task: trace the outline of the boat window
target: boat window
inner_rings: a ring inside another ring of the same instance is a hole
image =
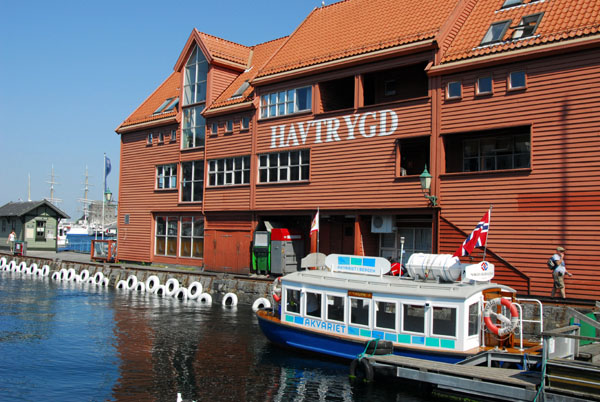
[[[306,292],[306,315],[309,316],[320,318],[322,317],[321,310],[322,312],[322,295],[317,293],[310,292]]]
[[[376,318],[375,327],[382,328],[394,330],[396,329],[396,314],[397,308],[396,303],[392,302],[376,301],[375,303],[376,311],[375,320]]]
[[[432,333],[436,335],[440,335],[456,337],[456,308],[444,307],[433,307],[433,326]]]
[[[294,313],[299,314],[300,312],[300,291],[293,289],[286,289],[286,312]]]
[[[424,306],[420,305],[403,305],[403,331],[407,332],[424,333],[425,323],[425,310]]]
[[[469,305],[469,313],[468,332],[468,336],[473,336],[479,334],[479,327],[478,329],[479,321],[479,303],[477,302]]]
[[[351,306],[351,310],[350,323],[355,324],[369,326],[369,321],[370,299],[358,298],[351,297],[350,300]]]
[[[334,321],[344,322],[344,306],[345,298],[340,296],[327,295],[327,320]]]

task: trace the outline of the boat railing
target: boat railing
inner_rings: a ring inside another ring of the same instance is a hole
[[[543,306],[541,302],[537,299],[517,298],[515,304],[519,311],[519,333],[520,345],[519,349],[524,351],[523,344],[523,323],[528,323],[537,324],[540,326],[539,333],[542,333],[544,327],[543,324]],[[522,302],[531,303],[536,303],[539,307],[539,319],[524,319],[523,312]],[[542,342],[540,339],[540,345]]]

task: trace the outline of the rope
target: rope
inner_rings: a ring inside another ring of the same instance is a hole
[[[361,353],[357,356],[358,360],[360,360],[366,355],[368,355],[369,354],[366,353],[371,343],[371,342],[375,341],[375,346],[373,351],[370,355],[369,353],[370,356],[373,356],[377,348],[379,339],[378,338],[374,338],[374,339],[369,340],[366,345],[365,348],[362,353]]]

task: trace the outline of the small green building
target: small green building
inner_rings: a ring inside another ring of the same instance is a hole
[[[26,249],[31,250],[47,250],[56,251],[57,247],[57,242],[58,224],[60,220],[69,218],[70,217],[46,199],[41,201],[15,202],[10,202],[0,207],[0,245],[3,248],[8,248],[7,240],[11,230],[15,231],[17,241],[22,241],[26,242]]]

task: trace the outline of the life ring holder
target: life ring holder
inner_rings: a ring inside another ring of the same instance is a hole
[[[277,277],[273,282],[272,296],[275,302],[279,303],[281,300],[281,290],[282,292],[281,285],[281,277]]]
[[[509,335],[515,331],[519,323],[519,314],[515,305],[510,300],[500,297],[488,301],[484,309],[483,315],[486,326],[491,332],[498,336],[502,336]],[[497,314],[495,310],[499,305],[503,305],[509,309],[511,317],[510,320],[505,316],[501,314]],[[491,317],[492,311],[501,322],[507,324],[506,326],[498,327],[492,322]]]

